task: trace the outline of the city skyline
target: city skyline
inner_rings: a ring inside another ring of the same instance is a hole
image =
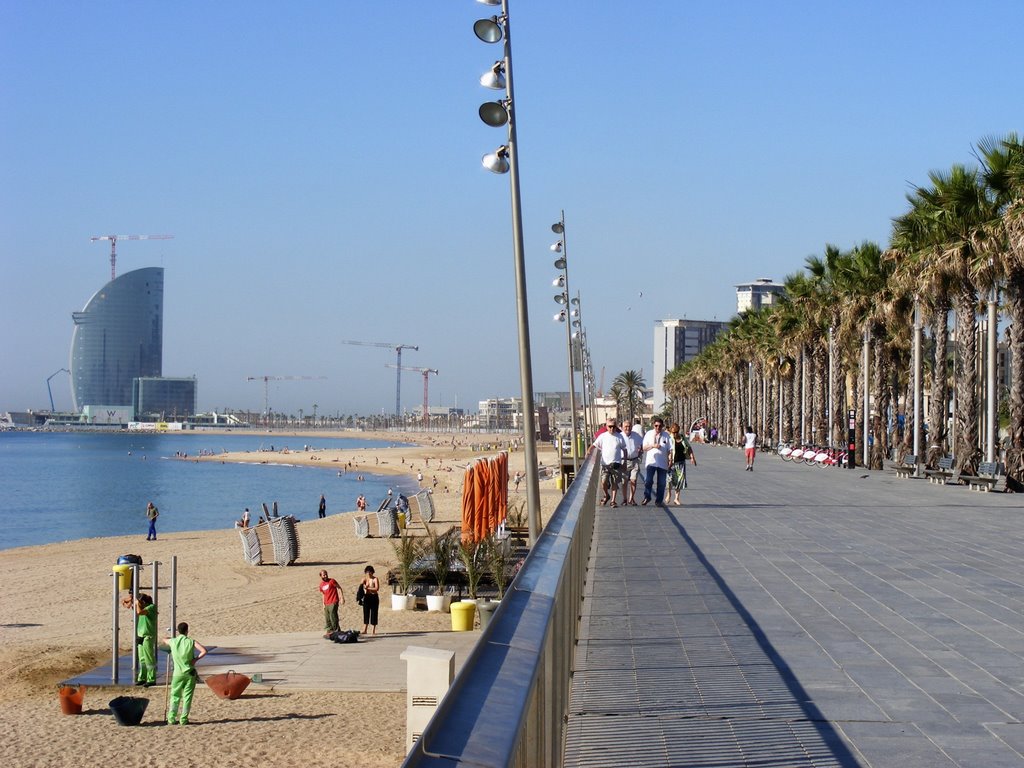
[[[206,4],[187,1],[168,8],[116,2],[97,7],[10,5],[0,27],[2,169],[0,240],[4,278],[0,323],[0,410],[48,409],[47,377],[69,365],[73,314],[109,279],[109,243],[88,240],[107,233],[168,233],[174,240],[118,243],[118,273],[154,266],[165,268],[164,371],[197,378],[200,411],[229,407],[263,411],[263,376],[327,377],[269,384],[269,407],[288,413],[390,413],[394,406],[394,353],[343,345],[345,339],[417,345],[402,364],[439,369],[429,380],[430,404],[473,409],[482,398],[519,396],[508,178],[484,172],[479,159],[503,142],[504,133],[481,124],[476,108],[495,96],[476,82],[501,53],[473,37],[472,22],[495,11],[470,0],[454,0],[428,8],[378,4],[282,9],[270,2]],[[853,7],[735,2],[695,8],[657,1],[624,15],[615,4],[568,2],[552,5],[512,1],[523,212],[535,392],[568,390],[564,327],[553,321],[551,225],[564,209],[571,288],[580,292],[596,376],[641,369],[651,385],[651,328],[662,318],[728,321],[735,312],[735,285],[767,276],[779,282],[831,242],[845,249],[867,238],[886,245],[891,218],[905,211],[905,193],[931,170],[970,161],[973,142],[1024,126],[1016,93],[1017,43],[1024,7],[1006,1],[937,8],[929,2],[865,3]],[[404,410],[420,406],[423,379],[412,372],[401,381]],[[57,410],[71,408],[70,388],[57,376],[51,384]]]

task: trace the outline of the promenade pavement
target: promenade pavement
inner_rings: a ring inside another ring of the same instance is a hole
[[[681,507],[599,507],[581,621],[565,751],[566,766],[862,766],[999,768],[1024,766],[1024,513],[1021,496],[978,492],[895,477],[892,472],[807,467],[759,453],[754,472],[745,472],[741,450],[698,445]]]

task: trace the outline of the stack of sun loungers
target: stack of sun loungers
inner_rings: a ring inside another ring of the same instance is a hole
[[[244,557],[250,565],[261,565],[266,560],[284,566],[293,564],[299,558],[299,542],[293,515],[273,519],[270,523],[263,522],[253,527],[240,529]]]
[[[420,515],[424,524],[432,522],[435,515],[435,510],[432,499],[432,493],[428,490],[422,490],[413,496],[418,500]]]

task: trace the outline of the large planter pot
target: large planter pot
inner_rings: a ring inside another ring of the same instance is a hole
[[[119,696],[109,702],[109,706],[118,724],[124,726],[137,726],[141,722],[149,702],[148,698],[125,696]]]
[[[205,680],[207,686],[221,698],[234,700],[240,697],[251,681],[248,676],[229,670],[230,672],[207,676]]]
[[[426,602],[428,611],[433,612],[444,612],[446,605],[446,595],[440,595],[428,594],[426,597]]]
[[[74,686],[68,685],[61,685],[59,689],[59,700],[62,712],[66,715],[81,714],[84,697],[85,685]]]
[[[406,610],[408,606],[408,596],[404,594],[392,594],[391,599],[392,611],[399,611]]]

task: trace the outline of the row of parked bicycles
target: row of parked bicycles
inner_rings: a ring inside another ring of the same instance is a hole
[[[794,445],[787,443],[780,443],[777,448],[778,455],[785,461],[820,467],[847,467],[847,449],[805,445]]]

